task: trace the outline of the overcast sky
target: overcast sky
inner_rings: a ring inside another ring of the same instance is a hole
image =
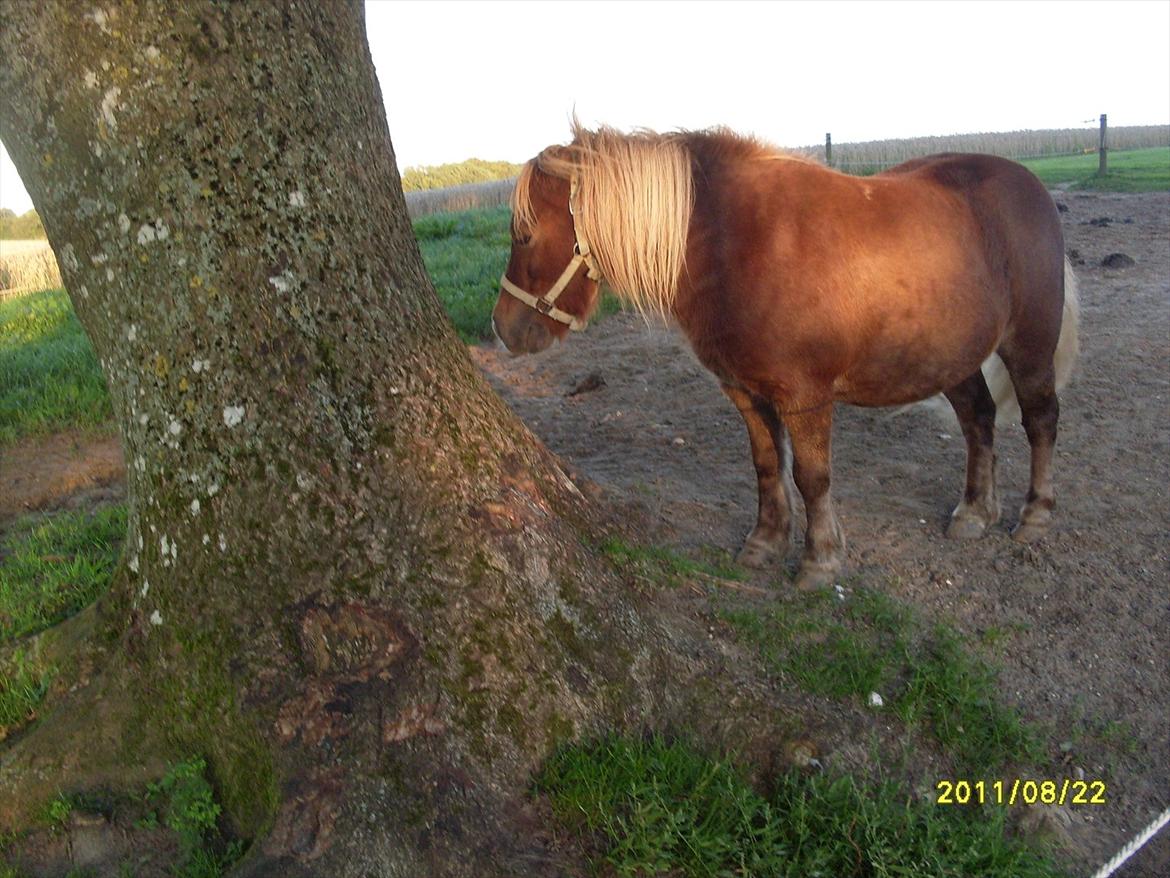
[[[724,124],[791,148],[819,143],[829,131],[837,142],[968,132],[1093,126],[1103,111],[1114,126],[1170,123],[1170,2],[1163,0],[1056,2],[753,2],[661,0],[657,2],[536,2],[368,0],[367,29],[400,168],[473,158],[523,161],[551,143],[565,141],[573,108],[585,123],[667,130]],[[31,205],[5,152],[0,157],[0,205],[22,212]]]

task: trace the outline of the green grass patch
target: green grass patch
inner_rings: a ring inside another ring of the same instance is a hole
[[[490,318],[499,290],[499,279],[506,265],[510,248],[510,211],[506,206],[491,209],[434,215],[420,218],[414,222],[414,229],[426,267],[442,302],[463,341],[472,343],[493,337]]]
[[[104,378],[92,347],[74,313],[67,295],[63,290],[50,290],[0,301],[0,446],[31,436],[74,427],[91,428],[107,422],[112,415]]]
[[[27,656],[23,650],[18,649],[0,661],[0,742],[13,731],[35,718],[37,709],[44,698],[54,675],[54,669],[45,667]]]
[[[1099,160],[1097,153],[1026,160],[1021,163],[1031,170],[1049,187],[1068,184],[1070,189],[1122,192],[1139,192],[1170,191],[1170,146],[1108,153],[1107,174],[1102,177],[1097,175]]]
[[[954,760],[956,769],[987,777],[1009,764],[1036,764],[1046,758],[1039,733],[1021,718],[1018,711],[998,701],[996,670],[966,646],[959,634],[945,625],[925,626],[910,609],[875,591],[857,588],[844,602],[829,594],[799,595],[784,599],[770,610],[732,609],[720,613],[744,641],[755,645],[769,670],[792,679],[806,691],[825,696],[867,702],[871,692],[877,692],[884,700],[883,710],[931,734]]]
[[[619,875],[744,876],[784,878],[888,876],[931,876],[935,878],[1053,878],[1063,874],[1048,857],[1005,834],[1006,809],[941,806],[913,800],[892,784],[864,785],[848,777],[787,773],[775,779],[768,797],[754,790],[730,761],[708,758],[686,745],[657,738],[637,740],[616,737],[560,750],[542,769],[534,789],[547,796],[558,824],[584,841],[599,871],[612,870]]]
[[[44,630],[89,605],[106,590],[118,560],[127,525],[126,506],[119,504],[102,507],[92,512],[66,512],[42,519],[25,519],[15,525],[0,543],[0,643]]]
[[[697,578],[713,578],[739,581],[745,578],[743,570],[733,563],[725,553],[712,553],[709,560],[693,560],[665,547],[632,545],[618,537],[611,536],[601,544],[600,550],[620,571],[635,578],[673,587]]]
[[[113,504],[90,513],[67,512],[43,519],[28,518],[17,523],[0,542],[0,645],[47,629],[89,605],[107,589],[118,559],[127,524],[125,506]],[[24,650],[16,649],[0,663],[0,739],[33,719],[57,671],[28,657]]]

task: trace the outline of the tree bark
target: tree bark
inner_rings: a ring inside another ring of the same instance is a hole
[[[243,868],[255,874],[528,874],[540,871],[537,846],[517,815],[530,772],[558,741],[608,725],[672,716],[706,689],[686,683],[706,663],[703,633],[657,623],[588,547],[599,532],[598,516],[552,457],[485,385],[450,328],[422,266],[406,210],[358,3],[6,2],[0,5],[0,131],[44,222],[72,300],[105,370],[126,453],[131,516],[123,562],[97,614],[96,634],[68,648],[98,664],[48,706],[43,721],[0,754],[0,828],[14,829],[59,788],[127,784],[176,754],[207,753],[238,831],[255,841]]]

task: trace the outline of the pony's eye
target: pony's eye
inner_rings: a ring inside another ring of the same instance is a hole
[[[515,236],[514,240],[516,244],[520,246],[525,247],[530,244],[532,239],[531,235],[519,235]]]

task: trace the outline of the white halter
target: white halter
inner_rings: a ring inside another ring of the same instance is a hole
[[[574,255],[560,276],[548,291],[538,297],[516,285],[507,278],[506,272],[501,276],[500,285],[502,289],[540,313],[556,321],[567,324],[571,330],[579,331],[585,328],[587,321],[580,317],[570,314],[555,306],[555,302],[576,274],[582,264],[586,265],[588,278],[598,282],[601,278],[601,273],[597,266],[587,242],[582,238],[574,221]],[[571,180],[569,203],[569,210],[571,217],[575,214],[574,205],[577,189],[577,179]]]

